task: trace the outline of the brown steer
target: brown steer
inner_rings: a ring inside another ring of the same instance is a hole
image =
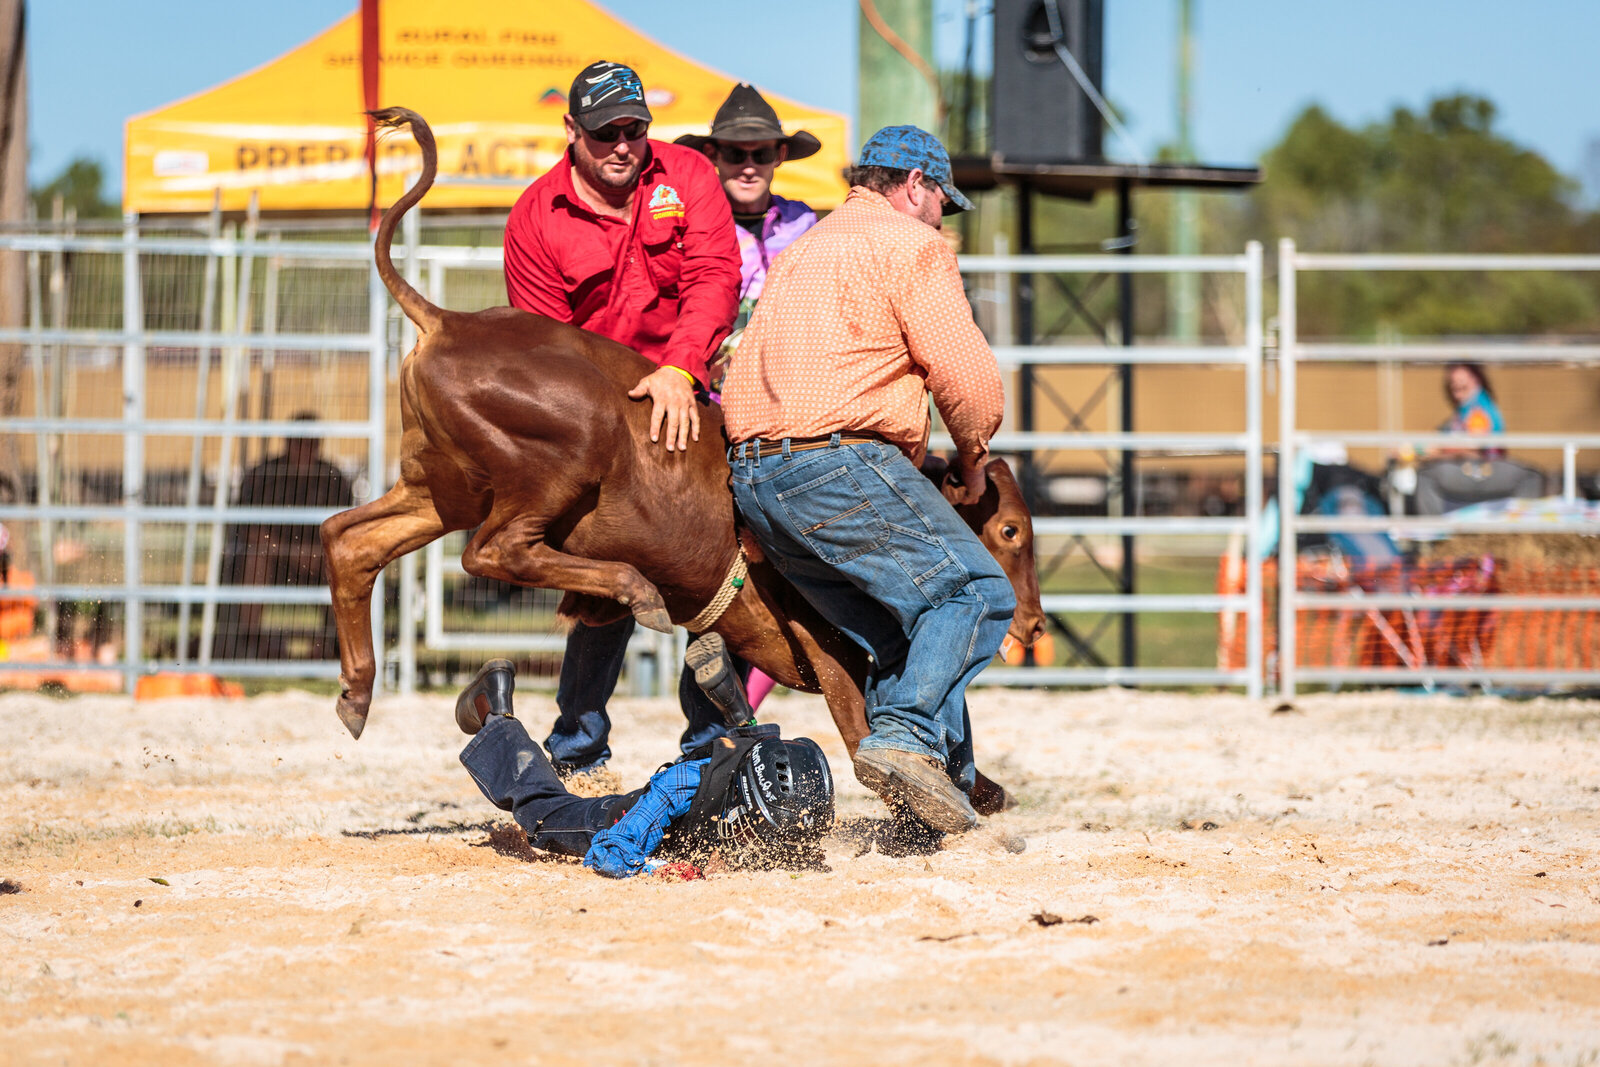
[[[684,451],[669,451],[648,441],[649,405],[629,400],[626,392],[651,368],[648,360],[622,345],[590,332],[509,307],[466,314],[436,308],[397,274],[389,246],[399,218],[425,194],[436,174],[436,145],[426,122],[409,109],[393,108],[374,113],[383,127],[410,127],[425,159],[422,177],[383,217],[374,249],[379,275],[421,336],[399,372],[402,431],[399,481],[379,499],[328,518],[321,529],[339,639],[342,672],[337,714],[356,738],[368,717],[375,670],[368,611],[375,577],[385,565],[453,530],[477,528],[461,559],[467,573],[532,587],[563,589],[562,616],[593,626],[633,613],[641,624],[665,632],[703,611],[722,586],[739,551],[720,408],[702,406],[700,439]],[[788,687],[822,694],[850,752],[868,732],[864,706],[865,652],[825,621],[770,564],[753,557],[748,580],[713,626],[731,650]],[[987,494],[961,514],[1004,566],[1018,597],[1011,636],[1029,645],[1044,628],[1033,557],[1031,520],[1008,466],[994,460]],[[973,801],[983,810],[1002,803],[1004,794],[982,777]]]

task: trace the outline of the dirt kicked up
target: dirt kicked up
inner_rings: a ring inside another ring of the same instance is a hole
[[[822,742],[839,773],[844,830],[828,841],[828,870],[714,874],[705,880],[608,882],[566,860],[529,860],[486,845],[501,815],[482,801],[455,760],[460,743],[446,698],[380,698],[364,740],[352,742],[324,698],[293,694],[239,703],[0,697],[0,1061],[9,1064],[674,1063],[1595,1064],[1600,1048],[1600,705],[1569,701],[1458,700],[1373,694],[1306,699],[1293,714],[1231,696],[984,691],[973,694],[980,763],[1020,797],[1020,807],[943,851],[895,858],[869,848],[883,808],[853,781],[820,699],[788,696],[768,704],[769,718]],[[633,785],[673,750],[678,716],[669,701],[619,702],[613,766]],[[553,706],[543,694],[519,694],[521,716],[540,734]],[[1027,838],[1020,855],[1001,846],[1005,833]]]

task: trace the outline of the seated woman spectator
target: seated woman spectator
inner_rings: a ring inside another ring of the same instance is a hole
[[[1470,504],[1511,497],[1525,498],[1542,496],[1545,477],[1538,470],[1507,458],[1504,449],[1443,447],[1429,450],[1417,475],[1416,501],[1419,514],[1436,516]],[[1504,433],[1504,423],[1482,363],[1458,362],[1447,365],[1444,391],[1455,412],[1440,428],[1441,433],[1483,434]]]

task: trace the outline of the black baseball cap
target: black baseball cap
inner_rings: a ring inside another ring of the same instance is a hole
[[[627,66],[609,61],[598,61],[585,68],[575,79],[569,92],[569,112],[577,123],[587,130],[596,130],[619,119],[639,119],[650,123],[653,117],[646,104],[642,84],[636,72]]]

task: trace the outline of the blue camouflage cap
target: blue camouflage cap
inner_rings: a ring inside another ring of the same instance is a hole
[[[971,209],[974,205],[955,187],[948,153],[938,139],[920,128],[908,124],[882,128],[870,138],[862,148],[859,165],[884,167],[908,171],[919,169],[942,188],[950,202],[943,208],[943,214],[948,215]]]

